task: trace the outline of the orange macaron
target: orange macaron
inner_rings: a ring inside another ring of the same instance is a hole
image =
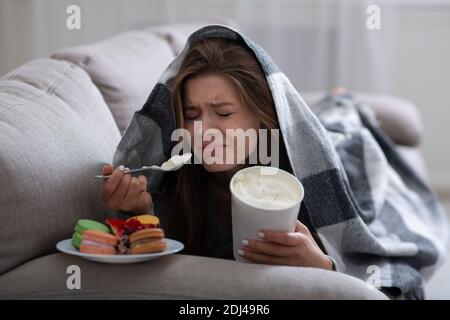
[[[100,231],[92,230],[87,230],[83,232],[82,237],[80,248],[80,252],[84,253],[106,255],[112,255],[116,254],[116,246],[120,238],[111,234]]]
[[[129,238],[131,253],[134,254],[139,254],[160,252],[165,250],[167,246],[166,242],[164,239],[164,231],[159,228],[150,228],[148,229],[143,229],[135,232],[130,235]]]

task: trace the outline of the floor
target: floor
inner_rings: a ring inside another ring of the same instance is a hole
[[[429,299],[450,299],[450,244],[449,242],[448,250],[447,259],[444,264],[429,281],[425,288],[426,298]],[[450,222],[450,197],[447,198],[449,199],[443,200],[443,203],[447,213],[449,222]]]

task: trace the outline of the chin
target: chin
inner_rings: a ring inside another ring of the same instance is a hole
[[[211,173],[224,172],[232,170],[236,168],[238,166],[235,164],[209,164],[203,163],[202,165],[206,171]]]

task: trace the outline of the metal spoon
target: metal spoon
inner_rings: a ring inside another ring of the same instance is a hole
[[[175,171],[179,169],[187,163],[191,159],[192,155],[191,153],[187,153],[182,155],[175,155],[165,162],[160,166],[155,165],[149,166],[144,166],[138,169],[128,170],[124,171],[125,174],[139,172],[149,170],[164,171],[166,172],[171,171]],[[101,179],[105,180],[108,179],[111,175],[97,175],[93,177],[97,179]]]

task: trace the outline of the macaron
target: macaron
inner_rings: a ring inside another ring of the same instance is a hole
[[[72,237],[72,245],[78,249],[79,249],[79,248],[81,244],[82,238],[82,234],[83,233],[75,232]]]
[[[159,228],[150,228],[144,229],[132,233],[129,237],[130,248],[131,254],[140,254],[160,252],[165,250],[167,246],[166,242],[164,239],[164,231]]]
[[[83,232],[87,230],[94,230],[106,233],[111,233],[109,227],[99,222],[93,220],[85,219],[79,219],[74,229],[74,233],[72,237],[72,245],[78,249],[80,248],[82,237]]]
[[[105,232],[94,230],[87,230],[83,232],[82,237],[80,248],[80,252],[84,253],[104,255],[112,255],[116,254],[116,246],[119,240],[119,237]]]
[[[129,218],[127,221],[128,222],[135,220],[139,221],[141,224],[146,225],[150,224],[152,225],[159,226],[160,221],[158,217],[153,215],[149,215],[148,214],[144,215],[140,215]]]

